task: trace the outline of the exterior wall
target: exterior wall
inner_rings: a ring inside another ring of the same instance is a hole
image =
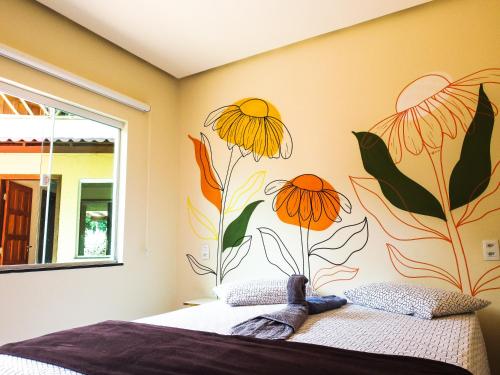
[[[78,244],[77,240],[79,200],[78,200],[80,179],[113,179],[113,154],[54,154],[52,168],[52,175],[61,175],[61,189],[59,215],[57,263],[74,261]],[[40,174],[41,154],[0,154],[0,174]],[[41,167],[41,171],[48,171],[47,165],[48,161],[45,157]],[[32,234],[37,231],[38,215],[36,221],[32,222]],[[34,249],[37,247],[36,237],[31,236],[30,241]],[[39,188],[39,182],[35,183]]]

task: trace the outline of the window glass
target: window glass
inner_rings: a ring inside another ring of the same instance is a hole
[[[116,199],[118,190],[116,174],[119,156],[120,129],[85,117],[5,93],[0,91],[0,198],[0,272],[2,267],[44,264],[54,264],[116,259],[115,242],[115,223]]]

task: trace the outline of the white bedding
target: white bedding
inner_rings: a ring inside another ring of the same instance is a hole
[[[321,314],[310,316],[300,330],[292,336],[290,340],[361,351],[419,357],[441,361],[457,365],[467,369],[475,375],[486,375],[490,373],[487,361],[485,345],[476,314],[466,314],[430,320],[425,320],[414,317],[384,312],[349,304],[340,309]],[[260,314],[280,309],[284,305],[270,305],[231,307],[219,301],[137,320],[137,322],[227,334],[231,326]],[[0,355],[0,375],[79,375],[75,372],[39,362],[4,355]]]

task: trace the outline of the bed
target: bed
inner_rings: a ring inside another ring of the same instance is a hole
[[[430,320],[419,319],[411,316],[385,312],[356,305],[348,304],[343,308],[316,315],[310,316],[304,325],[291,337],[290,341],[314,344],[365,352],[424,358],[449,363],[463,368],[475,375],[489,375],[489,370],[484,342],[476,314],[464,314]],[[232,307],[221,302],[213,302],[202,305],[183,309],[159,315],[137,320],[138,323],[203,331],[224,334],[228,334],[231,326],[257,315],[274,311],[283,307],[283,305],[265,305]],[[77,372],[40,362],[7,355],[0,355],[0,374],[19,375],[77,375]]]

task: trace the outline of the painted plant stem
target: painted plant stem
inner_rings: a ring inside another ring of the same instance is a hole
[[[222,252],[223,246],[224,224],[225,213],[230,181],[233,171],[237,163],[241,159],[242,155],[235,156],[234,148],[232,148],[231,151],[224,182],[222,189],[221,206],[221,210],[219,218],[218,235],[218,240],[216,256],[216,287],[222,280]]]
[[[473,293],[468,264],[460,233],[459,232],[450,208],[450,202],[443,165],[442,147],[437,151],[431,152],[426,147],[426,150],[431,162],[439,190],[442,207],[446,217],[446,225],[449,239],[454,255],[458,276],[459,286],[462,292],[469,294]],[[462,280],[462,270],[465,270],[465,284]]]

